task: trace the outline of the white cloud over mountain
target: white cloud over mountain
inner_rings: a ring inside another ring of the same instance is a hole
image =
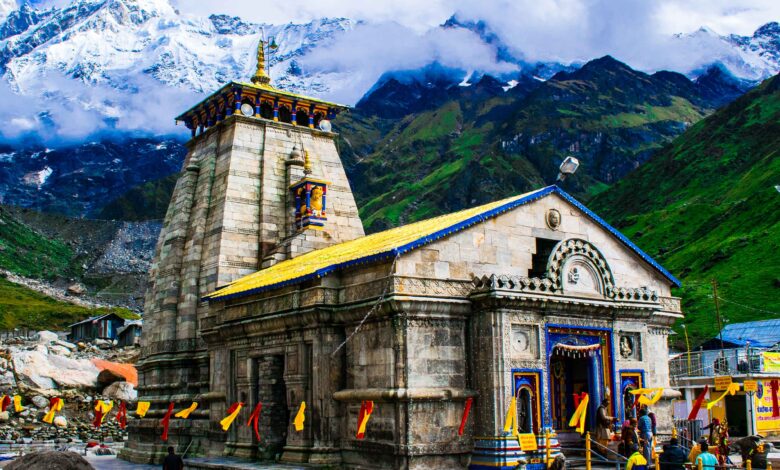
[[[0,0],[0,69],[5,83],[0,86],[0,139],[22,141],[34,135],[50,141],[73,141],[104,132],[123,131],[161,133],[174,131],[172,117],[227,81],[248,79],[253,70],[255,49],[262,35],[275,36],[280,47],[271,57],[271,74],[277,86],[349,104],[355,103],[386,71],[418,69],[434,63],[461,73],[482,72],[510,78],[535,61],[574,63],[609,54],[637,69],[648,71],[670,69],[694,76],[707,65],[719,62],[739,77],[755,80],[780,72],[780,27],[769,25],[753,35],[756,26],[780,17],[780,3],[757,0],[736,4],[719,0],[612,1],[608,0],[498,0],[478,2],[455,0],[375,2],[339,0],[264,3],[262,9],[252,0],[215,3],[190,0],[35,0],[9,14],[17,5],[14,0]],[[211,16],[219,12],[242,16]]]

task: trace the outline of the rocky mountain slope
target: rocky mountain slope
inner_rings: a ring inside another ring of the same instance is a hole
[[[713,336],[717,331],[711,285],[711,279],[717,280],[722,316],[732,323],[780,317],[780,278],[777,271],[780,248],[780,192],[776,188],[780,181],[780,77],[776,76],[695,125],[652,157],[647,163],[592,200],[589,205],[683,280],[683,288],[677,293],[683,297],[683,308],[687,315],[685,321],[694,343]]]
[[[509,87],[487,75],[469,86],[440,81],[406,82],[389,79],[358,103],[355,110],[334,122],[343,142],[340,148],[367,230],[374,231],[528,190],[554,181],[560,161],[569,153],[580,159],[582,166],[576,177],[567,183],[567,189],[583,199],[598,193],[647,160],[648,156],[720,105],[744,92],[745,83],[717,70],[706,73],[707,78],[695,83],[680,74],[662,71],[648,76],[608,56],[589,62],[576,71],[558,73],[545,82],[524,74]],[[404,108],[420,112],[401,113]]]
[[[133,188],[154,180],[169,176],[179,171],[186,151],[182,140],[172,139],[132,138],[108,138],[72,146],[65,146],[52,149],[38,146],[20,149],[9,146],[0,147],[0,203],[31,208],[41,211],[58,213],[76,217],[96,217],[105,205],[118,198]]]

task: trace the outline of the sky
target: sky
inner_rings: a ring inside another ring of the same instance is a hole
[[[710,34],[688,41],[683,48],[673,36],[679,33],[687,34],[704,27],[720,34],[750,35],[764,23],[780,20],[780,0],[471,0],[283,0],[233,0],[226,2],[199,0],[132,0],[151,8],[170,2],[183,17],[202,18],[214,13],[238,16],[247,21],[276,24],[301,23],[326,17],[346,17],[360,22],[354,29],[336,37],[325,47],[318,47],[299,59],[305,70],[340,74],[348,79],[336,80],[323,98],[353,105],[385,72],[417,69],[434,62],[452,69],[483,72],[507,77],[519,70],[519,64],[506,62],[497,55],[495,44],[490,44],[468,29],[439,27],[452,16],[462,23],[483,21],[510,55],[526,62],[580,63],[609,54],[637,69],[649,72],[664,69],[688,73],[724,55],[725,44]],[[16,106],[0,106],[0,140],[24,140],[31,132],[55,140],[78,141],[93,130],[171,132],[170,116],[198,99],[182,90],[172,93],[174,98],[162,100],[171,108],[152,116],[145,115],[145,102],[138,102],[135,96],[115,96],[112,90],[103,87],[79,85],[67,77],[48,76],[46,81],[57,84],[52,96],[78,96],[78,101],[50,112],[48,95],[23,107],[29,115],[20,115]],[[105,125],[93,110],[110,102],[109,108],[119,110]],[[25,103],[25,99],[0,85],[0,101]],[[39,7],[62,6],[76,0],[28,0]],[[154,84],[138,76],[138,87],[154,90]]]
[[[343,17],[374,22],[393,21],[419,32],[441,24],[454,14],[473,18],[490,19],[507,18],[517,30],[530,27],[535,30],[543,30],[544,36],[560,38],[579,36],[592,25],[601,23],[604,18],[627,24],[644,24],[643,29],[651,28],[662,34],[686,33],[705,26],[723,34],[750,34],[759,26],[769,21],[780,19],[780,3],[776,0],[507,0],[326,0],[310,1],[290,0],[282,1],[232,0],[228,2],[215,2],[200,0],[171,0],[182,13],[201,15],[222,13],[262,22],[278,24],[290,22],[303,22],[322,17]],[[560,27],[564,25],[576,25],[573,29]]]

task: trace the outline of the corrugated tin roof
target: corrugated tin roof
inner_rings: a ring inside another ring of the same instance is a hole
[[[114,313],[109,313],[107,314],[106,314],[90,317],[86,319],[79,322],[77,322],[68,326],[68,328],[81,324],[89,322],[98,321],[110,316],[115,316],[120,319],[123,319]]]
[[[770,347],[780,342],[780,318],[773,320],[768,320],[730,324],[725,327],[722,331],[723,340],[743,347],[749,340],[752,347]]]
[[[595,222],[611,233],[644,260],[654,267],[674,285],[679,287],[680,282],[658,263],[614,228],[571,196],[556,186],[549,186],[538,190],[479,206],[398,227],[310,252],[243,277],[205,296],[203,300],[221,300],[254,294],[324,276],[332,272],[348,267],[395,257],[404,253],[528,203],[554,193],[559,195],[579,209]]]

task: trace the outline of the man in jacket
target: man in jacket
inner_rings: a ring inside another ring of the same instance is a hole
[[[685,451],[682,447],[678,445],[678,439],[673,437],[670,440],[668,444],[664,445],[662,454],[660,454],[660,462],[661,470],[684,470],[684,465],[687,461],[687,456]]]

